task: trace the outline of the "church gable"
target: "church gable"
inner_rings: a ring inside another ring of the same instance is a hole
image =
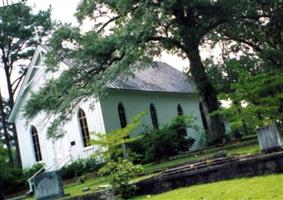
[[[39,45],[36,49],[28,68],[28,70],[26,76],[23,81],[19,89],[19,90],[15,103],[15,105],[9,117],[9,121],[14,121],[17,114],[20,109],[21,106],[30,90],[31,86],[36,83],[37,84],[42,81],[42,79],[44,68],[44,55],[46,54],[46,50],[44,49],[40,46]]]

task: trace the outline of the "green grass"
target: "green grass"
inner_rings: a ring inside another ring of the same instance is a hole
[[[200,152],[196,153],[188,154],[188,156],[183,157],[168,161],[160,163],[151,163],[143,165],[145,172],[149,172],[157,170],[160,170],[168,168],[185,163],[190,161],[204,159],[210,158],[213,154],[218,151],[219,148],[214,148],[216,149],[213,149],[207,153]],[[241,147],[235,146],[231,148],[224,148],[225,152],[229,154],[242,154],[240,155],[253,154],[259,152],[259,148],[258,144],[252,144],[254,145],[245,146]]]
[[[149,173],[156,170],[160,170],[172,167],[181,164],[194,160],[196,160],[208,158],[212,156],[217,150],[217,148],[216,147],[215,151],[211,151],[210,153],[204,153],[204,154],[200,152],[196,154],[193,154],[173,160],[168,161],[161,163],[155,164],[157,163],[152,163],[144,165],[145,172],[150,175],[139,177],[133,180],[134,181],[139,181],[143,179],[148,178],[154,174]],[[66,194],[70,194],[72,196],[76,196],[84,194],[86,194],[86,192],[82,192],[83,188],[89,187],[90,189],[89,193],[90,192],[92,192],[96,190],[98,186],[104,185],[108,182],[105,178],[101,177],[95,177],[95,178],[87,180],[83,184],[75,182],[76,183],[67,184],[65,185],[64,190]],[[252,145],[250,146],[238,147],[236,146],[232,148],[227,148],[229,149],[225,150],[228,154],[251,154],[255,153],[259,151],[259,149],[258,145]]]
[[[226,153],[231,154],[252,154],[258,152],[259,152],[259,148],[257,144],[255,144],[247,146],[238,146],[234,144],[229,146],[218,148],[220,147],[213,148],[198,152],[194,153],[193,152],[188,154],[183,157],[180,157],[175,159],[160,163],[151,163],[143,165],[145,172],[147,175],[142,177],[138,177],[132,181],[138,181],[148,177],[154,175],[154,171],[158,170],[162,170],[168,168],[173,167],[177,165],[183,164],[190,161],[204,159],[209,158],[218,151],[224,149]],[[92,192],[94,192],[99,186],[107,184],[107,180],[105,178],[101,177],[93,177],[95,178],[88,179],[84,182],[86,183],[81,183],[75,182],[67,184],[64,185],[64,190],[65,194],[69,194],[72,196],[76,196]],[[90,190],[91,191],[85,192],[81,191],[89,186]]]
[[[98,177],[100,176],[91,179],[87,179],[84,183],[75,182],[64,185],[64,193],[68,195],[66,198],[70,197],[69,196],[69,195],[73,197],[93,192],[100,186],[108,184],[107,183],[107,181],[105,177]],[[85,188],[90,188],[90,191],[85,192],[81,191]],[[28,197],[30,198],[25,198],[25,200],[33,200],[36,198],[32,197]]]
[[[66,194],[70,194],[71,196],[75,196],[88,193],[88,192],[83,192],[82,190],[85,188],[90,188],[90,190],[89,192],[94,192],[100,186],[108,184],[106,178],[97,176],[99,177],[96,177],[91,179],[87,179],[84,183],[80,183],[76,182],[68,184],[64,186],[64,193]]]
[[[244,178],[207,184],[197,185],[189,187],[178,189],[168,192],[157,195],[149,196],[144,196],[133,198],[133,200],[188,200],[192,199],[197,200],[250,200],[254,199],[267,200],[283,200],[283,174],[278,175],[271,175],[249,178]]]

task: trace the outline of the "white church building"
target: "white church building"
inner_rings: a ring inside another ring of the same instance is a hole
[[[43,45],[39,45],[36,50],[32,59],[26,76],[21,86],[13,109],[8,120],[15,122],[18,133],[18,138],[22,162],[24,168],[28,168],[37,163],[42,162],[46,164],[46,170],[56,170],[73,161],[80,158],[86,158],[95,152],[95,146],[90,146],[89,142],[92,136],[91,132],[101,132],[105,133],[123,127],[138,113],[146,111],[147,115],[143,119],[142,124],[152,127],[158,128],[169,122],[173,118],[180,114],[190,115],[196,118],[195,122],[203,131],[206,126],[205,117],[201,107],[199,97],[193,82],[183,73],[165,63],[158,62],[152,67],[146,68],[135,72],[134,75],[126,79],[119,77],[107,84],[108,95],[102,99],[94,98],[79,104],[73,111],[72,118],[64,124],[65,135],[57,140],[47,139],[47,129],[51,122],[43,112],[38,113],[36,117],[31,120],[27,120],[21,112],[23,107],[30,97],[32,93],[37,91],[51,78],[59,75],[45,72],[44,56],[49,49]],[[204,145],[204,135],[192,129],[188,129],[187,133],[189,137],[195,138],[195,142],[192,149],[197,149]],[[61,61],[60,68],[64,69],[68,68],[68,62]]]

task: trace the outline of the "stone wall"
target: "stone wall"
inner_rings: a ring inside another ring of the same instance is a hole
[[[208,183],[217,181],[230,179],[242,177],[248,177],[266,174],[277,173],[283,173],[283,151],[267,154],[262,154],[251,157],[246,157],[235,160],[229,160],[217,165],[209,166],[209,164],[205,167],[199,169],[187,170],[177,170],[173,173],[166,174],[145,180],[138,183],[139,190],[137,191],[137,195],[154,194],[168,191],[176,188],[193,185],[201,183]]]
[[[111,200],[115,199],[115,197],[111,191],[107,190],[100,190],[102,191],[98,191],[93,193],[89,193],[84,195],[74,197],[66,198],[69,200]]]

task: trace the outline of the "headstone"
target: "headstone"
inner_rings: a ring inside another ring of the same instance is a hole
[[[62,180],[58,172],[54,171],[52,172],[45,172],[38,175],[34,177],[34,186],[35,198],[38,200],[46,200],[59,198],[63,196],[64,194],[63,185]]]
[[[273,124],[274,125],[270,125],[270,126],[257,129],[257,134],[260,146],[261,151],[266,152],[272,151],[276,150],[281,149],[281,144],[279,132],[276,126]]]

